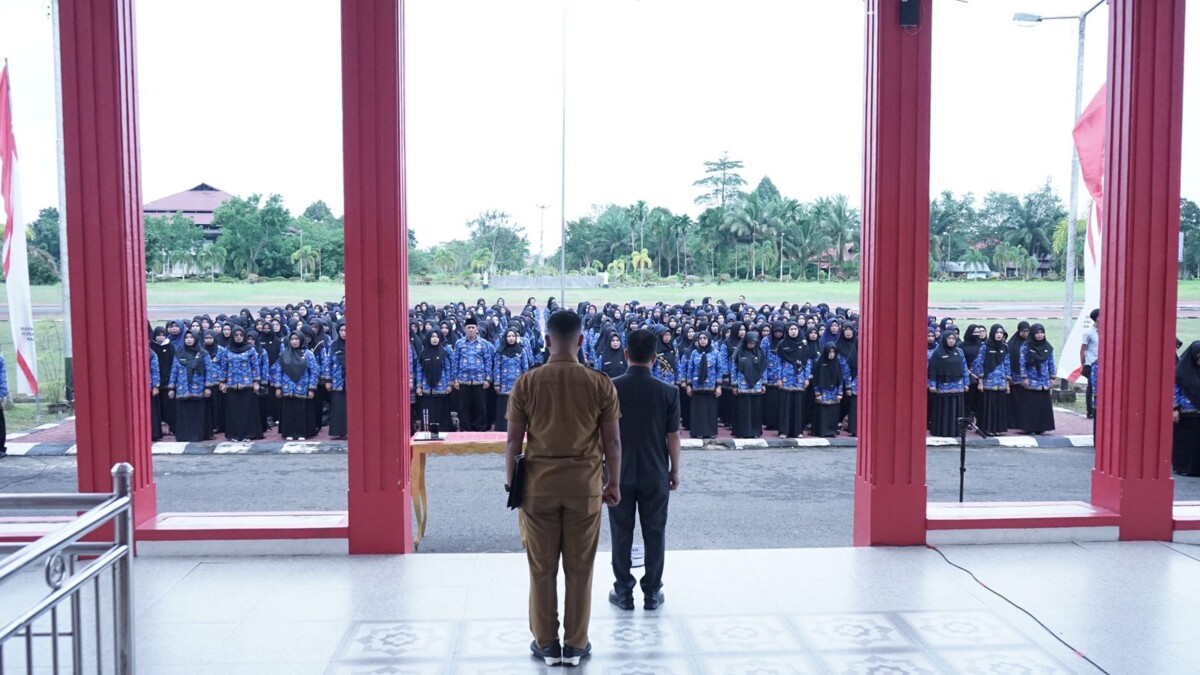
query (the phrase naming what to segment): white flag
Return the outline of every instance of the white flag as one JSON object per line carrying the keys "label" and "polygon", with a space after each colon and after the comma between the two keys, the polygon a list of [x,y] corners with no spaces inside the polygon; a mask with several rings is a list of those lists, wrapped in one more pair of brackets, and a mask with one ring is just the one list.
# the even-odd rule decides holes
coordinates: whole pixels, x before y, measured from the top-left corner
{"label": "white flag", "polygon": [[0,75],[0,199],[4,206],[4,228],[2,258],[8,300],[9,320],[16,356],[15,368],[18,393],[36,395],[38,391],[36,347],[30,295],[25,222],[22,218],[20,203],[20,188],[15,138],[12,130],[11,97],[8,69],[6,64]]}
{"label": "white flag", "polygon": [[1079,320],[1075,322],[1057,361],[1058,376],[1075,383],[1082,375],[1082,365],[1079,358],[1083,335],[1094,326],[1090,316],[1091,312],[1099,307],[1100,299],[1101,257],[1101,245],[1102,239],[1100,235],[1099,210],[1093,202],[1087,222],[1086,239],[1084,257],[1085,294]]}

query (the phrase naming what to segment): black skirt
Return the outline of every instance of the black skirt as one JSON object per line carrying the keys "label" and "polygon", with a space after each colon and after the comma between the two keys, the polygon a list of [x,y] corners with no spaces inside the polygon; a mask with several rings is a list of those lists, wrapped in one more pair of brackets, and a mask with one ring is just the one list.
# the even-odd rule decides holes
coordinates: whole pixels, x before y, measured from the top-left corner
{"label": "black skirt", "polygon": [[509,394],[496,394],[494,426],[494,431],[507,431],[507,422],[506,415],[509,397]]}
{"label": "black skirt", "polygon": [[1016,417],[1012,427],[1031,434],[1037,434],[1056,429],[1050,393],[1048,390],[1023,390],[1019,399],[1019,405]]}
{"label": "black skirt", "polygon": [[281,437],[297,439],[306,438],[309,431],[309,411],[308,400],[303,398],[285,397],[281,400],[281,410],[278,428]]}
{"label": "black skirt", "polygon": [[161,421],[161,408],[159,400],[167,397],[158,395],[152,395],[150,400],[151,426],[150,430],[151,434],[151,440],[155,441],[159,440],[163,437]]}
{"label": "black skirt", "polygon": [[763,394],[740,393],[733,397],[736,401],[735,415],[732,435],[736,438],[758,438],[762,436]]}
{"label": "black skirt", "polygon": [[336,391],[331,392],[330,405],[330,416],[329,433],[331,437],[338,438],[343,438],[347,436],[347,428],[348,424],[347,417],[346,391]]}
{"label": "black skirt", "polygon": [[975,417],[978,425],[978,420],[981,415],[983,402],[983,393],[979,390],[977,382],[973,382],[964,395],[964,403],[966,415]]}
{"label": "black skirt", "polygon": [[802,436],[805,424],[805,407],[806,391],[781,390],[778,417],[778,430],[781,437],[798,438]]}
{"label": "black skirt", "polygon": [[198,398],[174,399],[175,427],[175,440],[181,442],[193,442],[202,441],[209,437],[206,427],[206,399]]}
{"label": "black skirt", "polygon": [[984,433],[992,435],[1003,434],[1007,432],[1009,427],[1009,408],[1008,404],[1009,396],[1006,392],[1000,391],[985,390],[983,393],[981,406],[977,414],[977,424]]}
{"label": "black skirt", "polygon": [[736,401],[731,388],[727,386],[723,386],[722,396],[717,399],[718,413],[719,423],[727,427],[732,427],[732,421],[735,414]]}
{"label": "black skirt", "polygon": [[1173,425],[1173,439],[1172,460],[1173,470],[1177,473],[1190,476],[1200,476],[1200,414],[1181,414],[1179,422]]}
{"label": "black skirt", "polygon": [[230,389],[224,396],[226,410],[225,433],[227,439],[233,441],[247,440],[262,437],[262,429],[258,413],[257,396],[251,389],[244,389],[236,390]]}
{"label": "black skirt", "polygon": [[226,409],[225,394],[221,393],[219,387],[213,386],[211,397],[210,396],[212,413],[213,430],[218,433],[225,431],[226,413]]}
{"label": "black skirt", "polygon": [[842,415],[847,421],[846,431],[850,436],[857,436],[857,403],[858,397],[856,394],[844,396],[842,402]]}
{"label": "black skirt", "polygon": [[780,388],[767,385],[763,400],[763,427],[768,430],[777,430],[778,426],[780,401],[782,397]]}
{"label": "black skirt", "polygon": [[449,395],[424,395],[418,396],[417,405],[417,424],[423,424],[423,412],[428,410],[428,423],[433,424],[439,424],[439,432],[450,431],[450,420]]}
{"label": "black skirt", "polygon": [[166,396],[166,386],[161,386],[158,401],[160,409],[160,420],[166,424],[169,432],[174,434],[175,416],[175,400]]}
{"label": "black skirt", "polygon": [[690,438],[716,438],[718,431],[718,400],[713,392],[705,392],[695,391],[690,399],[691,419],[691,425],[689,429]]}
{"label": "black skirt", "polygon": [[932,399],[929,423],[929,431],[932,436],[939,437],[955,437],[959,436],[958,425],[958,419],[964,416],[965,406],[963,393],[931,393]]}
{"label": "black skirt", "polygon": [[821,437],[836,437],[838,434],[838,424],[840,420],[840,404],[825,405],[821,404],[815,404],[815,410],[813,422],[813,435]]}
{"label": "black skirt", "polygon": [[679,398],[680,396],[681,427],[684,429],[690,429],[691,425],[691,398],[687,396],[684,390],[680,389]]}

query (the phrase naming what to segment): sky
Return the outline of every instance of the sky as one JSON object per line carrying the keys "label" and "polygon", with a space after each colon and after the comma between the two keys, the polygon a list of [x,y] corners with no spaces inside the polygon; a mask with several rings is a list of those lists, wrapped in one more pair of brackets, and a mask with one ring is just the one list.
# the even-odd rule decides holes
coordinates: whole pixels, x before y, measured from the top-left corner
{"label": "sky", "polygon": [[[560,219],[585,216],[596,204],[646,202],[693,215],[704,161],[728,155],[746,164],[742,174],[752,187],[766,174],[785,195],[803,200],[844,192],[854,204],[861,200],[864,3],[859,0],[571,0],[564,19],[564,0],[407,0],[405,67],[408,222],[422,246],[467,236],[467,222],[484,210],[504,210],[523,226],[537,254],[544,214],[546,254],[558,247]],[[138,0],[136,7],[143,194],[147,202],[205,182],[237,195],[280,193],[295,214],[319,198],[342,213],[339,15],[337,0]],[[1018,10],[1072,16],[1093,4],[1086,0],[934,0],[933,49],[931,191],[1026,193],[1050,181],[1066,202],[1070,167],[1078,21],[1064,19],[1021,28],[1010,20]],[[10,61],[26,217],[58,202],[52,24],[47,0],[0,0],[0,55]],[[1186,31],[1182,195],[1200,199],[1200,21],[1192,11]],[[1087,19],[1084,106],[1104,81],[1108,16],[1102,6]]]}

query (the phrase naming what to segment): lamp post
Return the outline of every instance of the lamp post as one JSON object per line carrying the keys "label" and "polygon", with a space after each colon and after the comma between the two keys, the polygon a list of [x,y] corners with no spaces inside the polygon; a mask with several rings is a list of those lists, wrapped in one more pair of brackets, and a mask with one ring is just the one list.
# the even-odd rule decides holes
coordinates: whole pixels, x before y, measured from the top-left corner
{"label": "lamp post", "polygon": [[545,222],[544,223],[545,210],[550,205],[536,205],[536,208],[540,209],[541,213],[541,219],[539,243],[538,267],[545,265],[544,246]]}
{"label": "lamp post", "polygon": [[[1076,224],[1078,219],[1078,184],[1080,169],[1077,153],[1072,142],[1071,175],[1069,189],[1069,218],[1066,251],[1066,282],[1064,306],[1064,345],[1070,334],[1073,324],[1074,285],[1076,272],[1075,253]],[[1060,20],[1076,20],[1078,24],[1078,39],[1073,126],[1078,120],[1081,113],[1082,104],[1086,22],[1088,15],[1105,3],[1107,0],[1100,0],[1079,15],[1045,16],[1028,13],[1015,13],[1012,20],[1022,26],[1032,26],[1045,21]],[[1069,386],[1064,379],[1064,388]]]}

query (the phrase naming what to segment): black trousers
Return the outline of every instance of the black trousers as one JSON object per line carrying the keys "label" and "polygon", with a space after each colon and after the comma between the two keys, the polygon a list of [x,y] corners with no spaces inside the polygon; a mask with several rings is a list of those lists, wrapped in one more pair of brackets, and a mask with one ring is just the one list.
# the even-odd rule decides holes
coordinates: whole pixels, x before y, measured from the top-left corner
{"label": "black trousers", "polygon": [[665,558],[665,529],[667,521],[669,493],[665,480],[661,485],[650,488],[631,486],[622,490],[622,498],[617,506],[608,508],[612,545],[612,565],[615,579],[614,588],[619,595],[630,595],[637,583],[631,572],[631,554],[635,524],[635,513],[639,516],[645,550],[645,571],[640,584],[644,594],[650,595],[661,589]]}
{"label": "black trousers", "polygon": [[1087,414],[1090,416],[1095,416],[1095,409],[1093,405],[1093,388],[1092,367],[1086,364],[1083,368],[1083,376],[1087,379],[1086,396],[1085,402]]}
{"label": "black trousers", "polygon": [[486,392],[482,385],[470,385],[462,384],[460,388],[462,408],[462,417],[460,423],[464,431],[486,431],[489,426],[491,411],[488,407]]}

